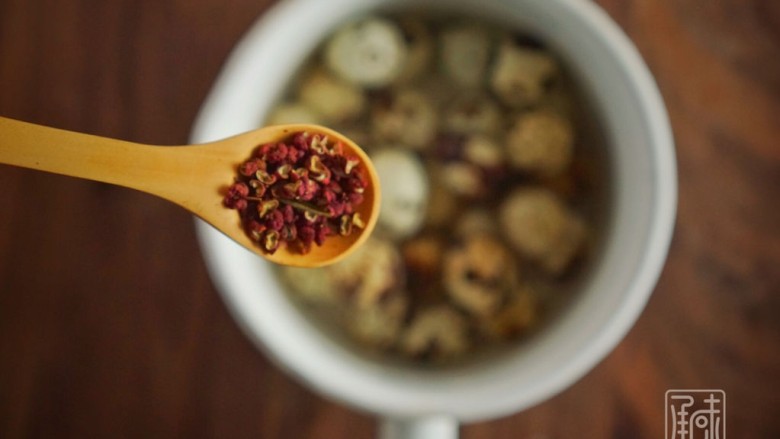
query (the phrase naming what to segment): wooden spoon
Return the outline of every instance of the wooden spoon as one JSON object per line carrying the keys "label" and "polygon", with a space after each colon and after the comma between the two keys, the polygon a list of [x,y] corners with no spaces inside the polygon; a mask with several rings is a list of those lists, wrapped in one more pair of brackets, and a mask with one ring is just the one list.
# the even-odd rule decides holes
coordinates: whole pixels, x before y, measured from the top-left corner
{"label": "wooden spoon", "polygon": [[[333,263],[345,257],[361,245],[371,233],[378,219],[380,200],[379,181],[375,169],[365,153],[353,142],[339,133],[325,127],[304,124],[269,126],[211,143],[181,146],[152,146],[57,129],[0,117],[0,163],[13,165],[93,180],[131,188],[152,194],[180,205],[213,226],[238,243],[273,263],[302,267],[317,267]],[[304,255],[281,247],[272,255],[264,253],[245,233],[237,211],[225,207],[222,202],[226,190],[237,174],[237,166],[249,157],[258,145],[282,140],[291,134],[300,131],[325,134],[330,139],[343,142],[345,152],[353,154],[361,161],[367,172],[369,182],[364,194],[364,201],[356,210],[366,222],[366,227],[345,237],[339,235],[329,237],[321,247],[312,246],[312,251]]]}

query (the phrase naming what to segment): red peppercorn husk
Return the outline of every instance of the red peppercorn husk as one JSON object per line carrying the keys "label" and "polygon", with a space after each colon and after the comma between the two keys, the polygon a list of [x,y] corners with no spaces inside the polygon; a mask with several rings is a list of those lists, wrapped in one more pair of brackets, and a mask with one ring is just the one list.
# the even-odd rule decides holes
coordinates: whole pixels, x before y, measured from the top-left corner
{"label": "red peppercorn husk", "polygon": [[357,206],[363,202],[363,192],[367,185],[365,171],[357,158],[345,154],[341,142],[332,142],[326,136],[304,132],[298,132],[281,142],[260,145],[247,160],[239,165],[235,182],[228,188],[223,200],[224,206],[238,211],[247,234],[263,251],[273,254],[281,245],[304,255],[311,250],[313,244],[320,246],[331,236],[345,236],[366,226],[355,212]]}

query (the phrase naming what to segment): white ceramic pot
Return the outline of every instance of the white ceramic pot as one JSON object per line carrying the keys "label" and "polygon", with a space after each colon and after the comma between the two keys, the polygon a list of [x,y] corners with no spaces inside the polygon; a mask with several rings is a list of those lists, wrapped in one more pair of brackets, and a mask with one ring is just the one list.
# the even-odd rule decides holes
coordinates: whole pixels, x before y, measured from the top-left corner
{"label": "white ceramic pot", "polygon": [[192,142],[210,141],[255,128],[279,96],[302,61],[332,29],[357,14],[379,9],[400,8],[412,4],[459,10],[536,34],[562,57],[587,93],[606,131],[611,164],[612,203],[605,246],[574,305],[536,337],[501,356],[485,361],[443,371],[412,370],[369,360],[323,334],[286,298],[269,265],[205,224],[197,222],[197,232],[212,279],[228,307],[249,337],[281,366],[318,391],[361,410],[373,412],[384,418],[380,431],[383,437],[432,438],[456,437],[458,423],[489,419],[519,411],[553,396],[580,378],[616,346],[638,317],[652,291],[662,267],[673,230],[676,202],[676,172],[672,137],[665,108],[651,74],[626,36],[594,3],[580,0],[284,0],[263,16],[237,45],[204,105],[193,130]]}

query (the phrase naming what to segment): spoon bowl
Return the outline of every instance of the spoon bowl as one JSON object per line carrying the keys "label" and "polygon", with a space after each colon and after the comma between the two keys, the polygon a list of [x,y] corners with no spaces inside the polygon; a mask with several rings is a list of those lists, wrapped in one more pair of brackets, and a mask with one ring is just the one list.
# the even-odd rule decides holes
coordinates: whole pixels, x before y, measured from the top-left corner
{"label": "spoon bowl", "polygon": [[[124,186],[152,194],[177,204],[193,213],[244,247],[273,263],[301,267],[319,267],[337,262],[359,247],[371,233],[378,219],[380,198],[378,176],[369,158],[359,146],[338,132],[322,126],[303,124],[269,126],[210,143],[178,146],[155,146],[123,141],[47,127],[0,117],[0,163],[13,165]],[[322,246],[313,246],[308,254],[300,254],[282,246],[273,254],[266,253],[256,245],[244,231],[238,212],[223,205],[222,201],[227,189],[237,174],[237,166],[251,156],[254,149],[263,144],[281,141],[300,131],[322,134],[343,144],[345,152],[358,158],[365,169],[368,180],[363,203],[355,209],[366,222],[366,227],[347,236],[330,236]]]}

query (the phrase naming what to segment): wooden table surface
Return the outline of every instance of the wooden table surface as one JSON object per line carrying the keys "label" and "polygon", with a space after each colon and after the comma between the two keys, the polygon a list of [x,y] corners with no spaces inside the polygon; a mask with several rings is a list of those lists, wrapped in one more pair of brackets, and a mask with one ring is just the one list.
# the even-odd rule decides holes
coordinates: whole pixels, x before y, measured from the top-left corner
{"label": "wooden table surface", "polygon": [[[0,165],[0,437],[189,437],[337,438],[372,437],[376,419],[324,399],[284,374],[252,346],[228,315],[204,269],[189,215],[175,206],[138,192]],[[719,388],[728,393],[727,427],[730,438],[780,438],[780,135],[780,2],[769,0],[604,0],[599,2],[636,43],[655,75],[668,106],[677,144],[680,184],[678,221],[666,268],[642,317],[621,345],[587,376],[556,397],[521,414],[462,427],[464,438],[659,438],[664,436],[664,393],[669,388]],[[267,0],[195,1],[169,0],[0,0],[0,115],[58,127],[141,142],[183,144],[198,109],[234,42],[273,3]]]}

